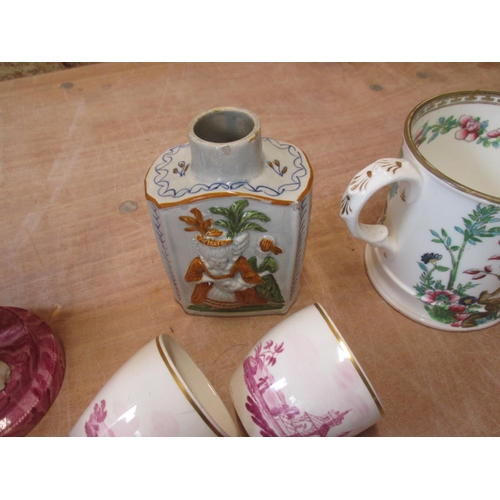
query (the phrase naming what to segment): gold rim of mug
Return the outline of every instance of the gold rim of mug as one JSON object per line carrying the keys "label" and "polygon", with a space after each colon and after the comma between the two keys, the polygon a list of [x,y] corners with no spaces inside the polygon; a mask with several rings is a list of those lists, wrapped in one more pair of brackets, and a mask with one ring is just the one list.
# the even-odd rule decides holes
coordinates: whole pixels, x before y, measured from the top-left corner
{"label": "gold rim of mug", "polygon": [[163,361],[177,385],[185,397],[203,421],[217,437],[224,437],[224,435],[207,417],[201,407],[190,394],[181,377],[178,375],[173,367],[173,363],[170,362],[164,349],[160,341],[160,336],[156,338],[156,344],[160,355]]}
{"label": "gold rim of mug", "polygon": [[348,353],[349,359],[368,390],[378,409],[382,417],[385,415],[385,411],[374,389],[348,345],[346,341],[343,338],[340,332],[328,315],[324,309],[319,303],[315,303],[314,305],[334,335],[337,341],[345,348],[344,351]]}
{"label": "gold rim of mug", "polygon": [[[411,135],[411,128],[412,122],[416,115],[434,101],[442,101],[442,105],[437,108],[444,107],[460,104],[460,101],[454,101],[444,102],[452,98],[458,98],[469,97],[469,100],[477,104],[493,104],[500,105],[500,92],[484,90],[461,90],[437,95],[426,100],[417,105],[410,113],[405,121],[404,132],[404,140],[411,152],[415,157],[429,172],[448,184],[457,189],[470,195],[498,204],[500,204],[500,197],[493,196],[476,190],[462,184],[445,175],[424,157],[420,152],[415,144]],[[496,102],[493,97],[496,96]],[[480,96],[481,100],[477,100]]]}

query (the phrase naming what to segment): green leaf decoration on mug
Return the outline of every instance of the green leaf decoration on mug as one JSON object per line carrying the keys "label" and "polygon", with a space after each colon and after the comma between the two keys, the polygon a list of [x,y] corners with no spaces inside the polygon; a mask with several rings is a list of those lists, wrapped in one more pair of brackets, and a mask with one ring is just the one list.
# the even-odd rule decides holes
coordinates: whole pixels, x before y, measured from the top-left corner
{"label": "green leaf decoration on mug", "polygon": [[[483,267],[469,269],[461,272],[473,277],[468,282],[456,284],[462,258],[466,249],[470,245],[474,246],[483,242],[484,238],[490,238],[500,236],[500,227],[491,225],[500,222],[500,218],[496,217],[500,211],[500,207],[493,205],[481,206],[479,203],[474,211],[466,217],[462,218],[464,226],[455,226],[454,230],[460,236],[450,235],[443,227],[439,232],[431,229],[432,242],[443,245],[448,264],[444,266],[442,254],[431,252],[423,254],[418,265],[422,271],[418,284],[414,286],[417,297],[425,303],[425,308],[431,318],[437,321],[459,328],[473,327],[497,319],[500,313],[500,286],[491,292],[483,291],[477,297],[468,292],[477,285],[474,281],[488,277],[494,277],[500,281],[500,274],[494,273],[490,264]],[[500,255],[493,255],[488,260],[500,260]],[[446,273],[442,279],[437,278],[434,273]]]}

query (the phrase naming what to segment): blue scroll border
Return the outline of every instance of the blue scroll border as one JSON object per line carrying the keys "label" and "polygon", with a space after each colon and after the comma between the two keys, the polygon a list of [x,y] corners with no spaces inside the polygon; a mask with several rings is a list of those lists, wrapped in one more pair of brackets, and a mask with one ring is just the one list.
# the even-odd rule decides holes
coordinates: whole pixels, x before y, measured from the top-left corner
{"label": "blue scroll border", "polygon": [[228,183],[219,181],[210,184],[202,183],[197,183],[189,187],[185,187],[180,189],[175,189],[169,179],[171,176],[171,166],[175,156],[182,150],[190,147],[188,143],[170,149],[163,154],[161,163],[155,165],[154,169],[156,173],[153,180],[154,184],[158,187],[157,195],[163,198],[179,199],[200,194],[225,191],[229,192],[236,191],[253,195],[261,195],[273,198],[276,198],[286,192],[291,192],[300,191],[303,186],[302,179],[307,176],[308,170],[304,162],[304,157],[300,150],[291,144],[283,143],[271,138],[262,138],[262,142],[267,142],[279,150],[286,150],[293,160],[293,168],[289,166],[290,177],[287,182],[277,187],[273,187],[266,185],[253,185],[247,181],[237,181]]}

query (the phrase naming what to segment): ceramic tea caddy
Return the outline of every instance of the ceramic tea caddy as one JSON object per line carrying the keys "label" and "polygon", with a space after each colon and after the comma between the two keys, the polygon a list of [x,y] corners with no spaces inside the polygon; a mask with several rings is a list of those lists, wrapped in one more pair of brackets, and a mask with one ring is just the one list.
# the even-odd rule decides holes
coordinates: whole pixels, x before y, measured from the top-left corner
{"label": "ceramic tea caddy", "polygon": [[149,169],[145,181],[146,196],[157,244],[176,299],[187,313],[201,315],[242,316],[286,313],[297,297],[306,243],[311,204],[312,171],[304,153],[294,145],[261,136],[260,121],[254,113],[240,108],[219,108],[202,113],[191,122],[189,129],[189,143],[173,147],[162,154]]}

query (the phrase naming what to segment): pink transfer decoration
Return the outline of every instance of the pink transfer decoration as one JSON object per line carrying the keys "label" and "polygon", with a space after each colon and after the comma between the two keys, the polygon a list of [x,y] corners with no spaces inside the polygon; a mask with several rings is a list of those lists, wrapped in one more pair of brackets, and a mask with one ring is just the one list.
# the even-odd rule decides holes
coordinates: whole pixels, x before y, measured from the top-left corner
{"label": "pink transfer decoration", "polygon": [[[307,412],[302,413],[298,407],[288,405],[285,396],[281,390],[275,387],[275,379],[269,369],[277,363],[277,356],[284,351],[284,342],[277,345],[270,339],[263,347],[260,342],[255,349],[255,354],[246,358],[243,364],[245,383],[250,394],[245,405],[246,409],[251,413],[252,419],[261,429],[260,434],[265,437],[286,437],[327,436],[331,428],[339,425],[343,422],[345,415],[352,410],[341,411],[331,410],[324,415],[320,416],[313,415]],[[344,431],[337,436],[346,436],[352,431]]]}

